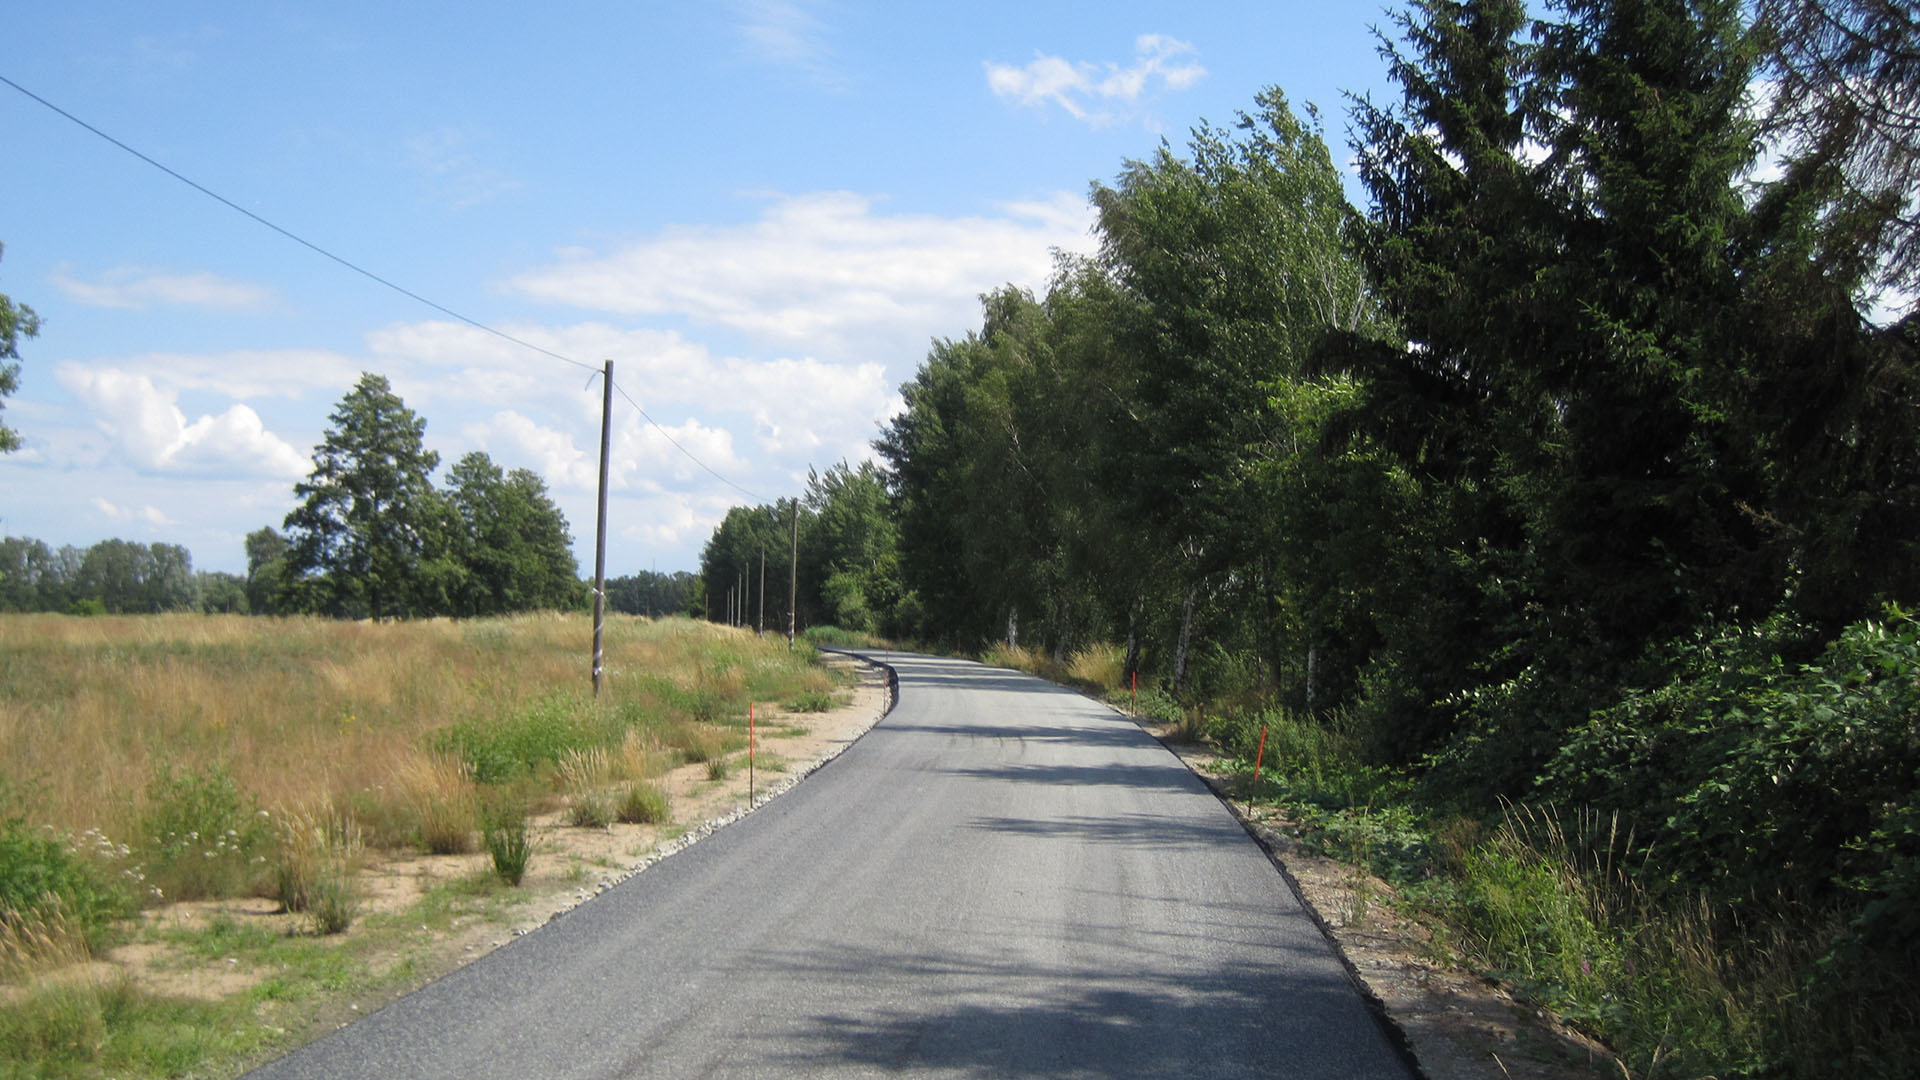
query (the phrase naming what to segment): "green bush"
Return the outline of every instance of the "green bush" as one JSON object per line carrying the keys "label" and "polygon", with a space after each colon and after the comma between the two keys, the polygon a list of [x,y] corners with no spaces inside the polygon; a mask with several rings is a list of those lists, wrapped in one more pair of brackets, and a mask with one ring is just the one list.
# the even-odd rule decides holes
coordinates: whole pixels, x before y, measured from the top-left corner
{"label": "green bush", "polygon": [[133,898],[124,886],[107,878],[68,836],[45,829],[31,829],[19,817],[0,822],[0,919],[11,919],[11,914],[45,910],[56,904],[68,919],[78,920],[90,948],[99,948],[112,921],[133,911]]}
{"label": "green bush", "polygon": [[148,806],[142,822],[144,863],[148,880],[161,899],[186,900],[228,897],[248,893],[263,873],[273,840],[267,817],[242,796],[233,778],[219,765],[202,772],[176,773],[169,767],[158,773],[148,789]]}
{"label": "green bush", "polygon": [[466,762],[476,783],[497,784],[522,776],[543,765],[554,764],[564,752],[606,743],[606,731],[593,715],[590,703],[572,694],[554,694],[490,720],[468,719],[437,732],[431,745],[435,751],[455,756]]}

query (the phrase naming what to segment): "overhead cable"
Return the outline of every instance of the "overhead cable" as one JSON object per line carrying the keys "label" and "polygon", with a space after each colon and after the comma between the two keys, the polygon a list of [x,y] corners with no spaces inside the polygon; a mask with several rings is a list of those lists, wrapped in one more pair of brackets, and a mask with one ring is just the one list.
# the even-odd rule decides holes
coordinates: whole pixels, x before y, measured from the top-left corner
{"label": "overhead cable", "polygon": [[[0,74],[0,82],[107,142],[187,186],[290,240],[374,282],[476,329],[510,343],[551,358],[599,374],[601,369],[517,337],[462,314],[406,288],[322,247],[244,207],[169,167],[6,77]],[[616,382],[615,389],[678,451],[720,482],[752,498],[760,497],[722,476],[679,443]]]}

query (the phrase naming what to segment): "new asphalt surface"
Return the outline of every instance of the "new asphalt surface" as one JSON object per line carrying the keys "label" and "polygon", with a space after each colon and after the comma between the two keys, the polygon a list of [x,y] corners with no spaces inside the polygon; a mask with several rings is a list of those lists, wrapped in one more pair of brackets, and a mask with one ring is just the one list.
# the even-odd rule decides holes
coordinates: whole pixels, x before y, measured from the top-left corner
{"label": "new asphalt surface", "polygon": [[533,933],[250,1075],[261,1077],[701,1077],[872,1076],[1405,1078],[1410,1075],[1323,936],[1261,850],[1189,770],[1130,721],[1079,695],[1021,674],[953,659],[891,653],[900,686],[897,708],[845,753],[782,797]]}

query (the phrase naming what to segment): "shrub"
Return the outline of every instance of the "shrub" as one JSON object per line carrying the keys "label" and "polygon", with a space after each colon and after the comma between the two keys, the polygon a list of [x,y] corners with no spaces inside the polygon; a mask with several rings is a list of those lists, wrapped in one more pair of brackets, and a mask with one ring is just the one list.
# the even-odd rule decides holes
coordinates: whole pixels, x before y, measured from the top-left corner
{"label": "shrub", "polygon": [[175,774],[170,767],[157,774],[148,791],[149,803],[143,822],[146,873],[159,898],[187,900],[234,896],[250,892],[272,841],[266,813],[254,810],[242,797],[232,777],[219,765],[204,771]]}
{"label": "shrub", "polygon": [[625,785],[616,810],[617,819],[623,823],[636,824],[663,824],[671,821],[670,803],[666,792],[658,785],[641,780],[634,780]]}
{"label": "shrub", "polygon": [[489,853],[495,873],[506,884],[516,886],[522,882],[530,862],[530,845],[525,804],[516,793],[494,789],[481,799],[479,805],[479,822],[483,843]]}
{"label": "shrub", "polygon": [[440,730],[431,742],[434,750],[458,757],[466,762],[476,783],[496,784],[526,775],[542,764],[555,764],[563,753],[602,742],[602,733],[592,717],[591,705],[574,694],[556,693],[488,721],[470,719]]}
{"label": "shrub", "polygon": [[[0,920],[14,936],[8,949],[28,949],[31,941],[41,940],[46,947],[59,952],[76,933],[82,946],[90,950],[101,945],[112,920],[133,911],[133,898],[123,884],[108,879],[70,839],[49,829],[30,830],[20,818],[0,822]],[[96,842],[120,852],[96,833]]]}

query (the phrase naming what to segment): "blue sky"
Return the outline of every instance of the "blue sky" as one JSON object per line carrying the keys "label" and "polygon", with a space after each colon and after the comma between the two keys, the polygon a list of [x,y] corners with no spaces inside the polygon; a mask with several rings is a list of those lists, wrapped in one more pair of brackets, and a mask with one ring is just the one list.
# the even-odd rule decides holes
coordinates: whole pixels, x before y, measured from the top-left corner
{"label": "blue sky", "polygon": [[[689,569],[727,506],[797,494],[809,469],[862,458],[932,341],[978,327],[978,294],[1007,282],[1041,288],[1055,249],[1091,250],[1087,188],[1205,120],[1224,125],[1268,84],[1322,107],[1338,159],[1345,157],[1343,91],[1386,93],[1368,24],[1385,21],[1376,5],[1298,2],[909,4],[822,0],[679,3],[463,4],[75,3],[13,11],[0,74],[254,213],[459,314],[593,367],[612,358],[618,383],[699,465],[616,398],[608,572]],[[0,170],[0,290],[41,314],[42,336],[22,344],[21,386],[3,414],[26,446],[0,458],[0,533],[82,546],[109,537],[185,544],[199,569],[243,570],[243,534],[283,520],[333,407],[365,370],[385,375],[426,424],[444,467],[472,449],[541,473],[571,522],[582,567],[591,567],[599,395],[586,370],[490,336],[359,276],[222,206],[1,84],[6,167]]]}

